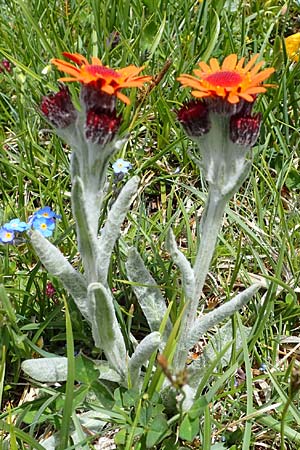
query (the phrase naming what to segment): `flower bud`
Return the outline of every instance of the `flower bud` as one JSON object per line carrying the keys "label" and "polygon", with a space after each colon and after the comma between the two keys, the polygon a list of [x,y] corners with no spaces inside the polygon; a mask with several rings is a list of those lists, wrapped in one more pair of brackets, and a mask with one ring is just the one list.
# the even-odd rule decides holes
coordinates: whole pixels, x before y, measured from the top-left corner
{"label": "flower bud", "polygon": [[109,115],[95,110],[89,110],[86,115],[85,132],[86,140],[92,143],[101,145],[105,145],[113,140],[119,128],[121,120],[120,117],[117,117],[115,111]]}
{"label": "flower bud", "polygon": [[179,121],[188,135],[191,137],[200,137],[209,132],[211,126],[209,118],[208,109],[204,103],[200,101],[191,101],[185,105],[178,111],[177,116]]}
{"label": "flower bud", "polygon": [[232,116],[230,120],[230,137],[231,141],[239,145],[246,147],[252,147],[256,143],[259,133],[261,121],[261,114],[257,114],[252,116],[248,115],[244,116],[240,114]]}
{"label": "flower bud", "polygon": [[48,95],[43,97],[40,109],[42,113],[49,122],[55,127],[61,129],[65,128],[75,122],[77,116],[77,112],[72,102],[71,97],[69,90],[66,86],[61,86],[59,91],[57,93]]}
{"label": "flower bud", "polygon": [[7,71],[7,72],[11,72],[12,68],[11,70],[11,63],[6,59],[2,59],[2,60],[0,64],[0,72]]}
{"label": "flower bud", "polygon": [[56,293],[56,289],[55,288],[51,282],[48,282],[46,286],[45,293],[48,298],[52,298]]}

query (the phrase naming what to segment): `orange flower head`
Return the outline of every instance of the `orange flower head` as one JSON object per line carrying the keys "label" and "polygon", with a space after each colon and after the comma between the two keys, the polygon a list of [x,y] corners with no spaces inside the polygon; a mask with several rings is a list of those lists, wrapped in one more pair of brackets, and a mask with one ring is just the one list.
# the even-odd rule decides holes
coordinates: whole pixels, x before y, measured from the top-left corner
{"label": "orange flower head", "polygon": [[66,82],[70,82],[77,81],[86,85],[92,85],[101,91],[109,95],[115,96],[126,104],[130,103],[129,98],[119,91],[124,88],[140,87],[146,82],[151,80],[151,76],[138,76],[144,67],[137,67],[133,65],[120,69],[113,69],[103,65],[99,59],[93,56],[91,65],[85,57],[77,53],[72,53],[64,52],[63,56],[74,62],[76,65],[60,59],[52,59],[51,63],[57,66],[57,69],[72,76],[68,77],[59,78],[59,81]]}
{"label": "orange flower head", "polygon": [[260,71],[264,63],[263,61],[256,63],[259,56],[258,54],[254,55],[246,65],[244,65],[244,58],[237,62],[237,54],[231,54],[225,58],[221,66],[215,58],[211,59],[207,65],[205,62],[199,62],[200,69],[194,69],[195,76],[186,74],[182,74],[178,79],[183,86],[187,86],[192,88],[192,95],[197,98],[207,98],[223,100],[231,104],[236,104],[243,100],[249,102],[253,102],[258,94],[266,91],[267,84],[262,85],[262,82],[268,78],[275,70],[270,68]]}

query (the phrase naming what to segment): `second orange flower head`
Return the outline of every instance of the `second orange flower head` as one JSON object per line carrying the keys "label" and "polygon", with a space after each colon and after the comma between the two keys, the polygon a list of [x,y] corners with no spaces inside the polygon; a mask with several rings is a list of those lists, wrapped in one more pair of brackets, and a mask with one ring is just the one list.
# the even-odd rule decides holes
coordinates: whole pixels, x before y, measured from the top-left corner
{"label": "second orange flower head", "polygon": [[91,65],[85,57],[77,53],[72,53],[64,52],[63,56],[74,62],[76,65],[66,61],[58,59],[52,59],[51,63],[57,66],[57,69],[72,76],[68,77],[59,78],[59,81],[66,82],[70,82],[77,81],[83,84],[92,86],[109,95],[115,96],[126,104],[130,103],[129,98],[119,91],[124,88],[140,87],[146,82],[151,81],[151,76],[139,76],[139,74],[143,69],[143,67],[137,67],[133,65],[120,69],[113,69],[103,65],[102,64],[99,58],[92,57]]}
{"label": "second orange flower head", "polygon": [[225,58],[221,66],[215,58],[212,58],[208,65],[204,62],[199,62],[200,69],[194,69],[195,76],[183,74],[178,78],[182,85],[193,88],[192,95],[197,98],[219,98],[231,104],[239,103],[242,99],[248,102],[253,102],[257,94],[265,92],[268,85],[262,85],[262,82],[268,78],[275,70],[270,68],[260,71],[264,63],[263,61],[256,63],[259,56],[258,54],[254,55],[244,67],[245,57],[237,61],[237,54],[231,54]]}

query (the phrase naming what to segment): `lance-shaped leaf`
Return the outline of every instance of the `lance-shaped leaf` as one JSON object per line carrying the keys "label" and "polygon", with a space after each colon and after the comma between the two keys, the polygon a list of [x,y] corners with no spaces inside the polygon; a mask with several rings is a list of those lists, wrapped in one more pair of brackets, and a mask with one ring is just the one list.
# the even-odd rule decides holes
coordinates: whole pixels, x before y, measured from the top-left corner
{"label": "lance-shaped leaf", "polygon": [[192,299],[194,296],[195,283],[194,274],[193,270],[189,262],[181,251],[178,249],[174,235],[170,228],[167,235],[166,246],[174,262],[178,267],[181,273],[182,277],[182,283],[186,299]]}
{"label": "lance-shaped leaf", "polygon": [[[196,392],[200,384],[205,385],[205,378],[209,378],[208,374],[213,372],[213,367],[224,367],[228,366],[232,355],[232,347],[234,347],[237,353],[242,347],[242,342],[240,329],[237,329],[235,333],[235,338],[233,341],[233,332],[231,320],[227,320],[222,327],[218,327],[216,332],[209,340],[208,344],[204,347],[203,352],[198,359],[194,360],[188,367],[188,376],[189,384]],[[243,326],[243,332],[247,337],[250,335],[251,329]]]}
{"label": "lance-shaped leaf", "polygon": [[125,343],[116,316],[113,304],[113,298],[109,291],[100,283],[91,283],[88,287],[88,300],[91,308],[92,324],[92,332],[95,343],[95,345],[103,350],[108,361],[112,369],[114,369],[124,380],[126,372],[126,359],[127,359]]}
{"label": "lance-shaped leaf", "polygon": [[50,273],[60,279],[60,280],[66,289],[72,296],[76,305],[82,314],[89,323],[91,322],[91,315],[87,299],[87,286],[86,281],[83,275],[76,271],[59,250],[43,236],[37,231],[33,231],[31,235],[31,242],[42,263]]}
{"label": "lance-shaped leaf", "polygon": [[130,359],[128,366],[130,374],[130,376],[133,386],[137,385],[139,380],[140,370],[142,366],[146,364],[149,360],[153,352],[157,350],[159,346],[161,341],[161,337],[159,332],[152,332],[147,336],[139,343]]}
{"label": "lance-shaped leaf", "polygon": [[125,184],[116,200],[108,213],[105,225],[101,231],[101,235],[99,239],[98,248],[98,263],[99,277],[103,284],[106,284],[107,275],[113,249],[117,239],[118,239],[120,233],[120,229],[128,211],[133,197],[137,190],[140,177],[134,176]]}
{"label": "lance-shaped leaf", "polygon": [[65,357],[54,357],[52,358],[47,358],[31,359],[23,361],[21,365],[22,370],[29,376],[33,379],[43,383],[50,383],[61,382],[66,381],[67,377],[68,359]]}
{"label": "lance-shaped leaf", "polygon": [[249,302],[249,301],[258,290],[262,286],[258,283],[252,285],[239,294],[229,301],[217,308],[201,317],[197,319],[185,342],[185,347],[187,351],[210,329],[232,315],[241,308]]}
{"label": "lance-shaped leaf", "polygon": [[72,204],[73,212],[76,224],[77,236],[79,249],[83,261],[83,265],[85,270],[87,279],[95,281],[97,280],[95,262],[96,258],[95,254],[97,245],[97,231],[98,217],[99,213],[94,206],[89,206],[87,203],[88,197],[90,193],[84,191],[83,181],[77,175],[73,181],[72,192]]}
{"label": "lance-shaped leaf", "polygon": [[[134,292],[147,320],[151,331],[158,331],[163,318],[167,311],[165,300],[160,291],[155,281],[145,266],[141,257],[135,248],[131,248],[128,253],[128,258],[126,264],[127,274],[130,281],[134,283],[132,286]],[[164,336],[165,338],[170,334],[172,327],[170,320],[168,318],[166,325]]]}

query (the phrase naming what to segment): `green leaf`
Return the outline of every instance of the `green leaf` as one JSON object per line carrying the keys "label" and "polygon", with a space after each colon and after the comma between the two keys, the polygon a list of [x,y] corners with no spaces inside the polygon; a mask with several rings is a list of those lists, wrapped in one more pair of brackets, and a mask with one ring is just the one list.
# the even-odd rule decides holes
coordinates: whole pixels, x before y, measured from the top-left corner
{"label": "green leaf", "polygon": [[231,432],[226,431],[224,434],[226,439],[226,444],[229,445],[233,445],[237,443],[241,442],[241,441],[243,437],[243,430],[242,432],[241,428],[237,428],[235,431]]}
{"label": "green leaf", "polygon": [[[162,450],[175,450],[177,448],[176,443],[176,437],[172,436],[171,437],[165,440],[164,440],[162,448]],[[177,450],[181,450],[180,449],[188,450],[188,448],[186,447],[179,447],[181,448]]]}
{"label": "green leaf", "polygon": [[12,324],[15,324],[17,321],[16,315],[11,303],[6,293],[6,291],[3,285],[0,285],[0,308],[3,308],[3,311],[7,316],[9,320]]}
{"label": "green leaf", "polygon": [[291,189],[299,190],[300,188],[300,173],[297,169],[293,168],[291,168],[286,179],[286,185],[288,189],[293,190]]}
{"label": "green leaf", "polygon": [[193,420],[200,417],[204,412],[205,409],[208,404],[208,402],[205,397],[202,396],[195,401],[193,405],[188,412],[189,417]]}
{"label": "green leaf", "polygon": [[164,415],[157,415],[153,420],[147,433],[146,438],[146,446],[147,448],[151,448],[159,442],[161,438],[165,436],[167,431],[169,430],[169,433],[167,434],[171,433],[171,429],[170,431],[168,423]]}
{"label": "green leaf", "polygon": [[221,28],[220,21],[218,15],[215,10],[214,12],[215,16],[214,14],[214,19],[212,20],[211,29],[213,29],[213,35],[211,35],[209,43],[205,51],[202,55],[202,60],[205,61],[209,59],[214,50],[219,38],[220,28]]}
{"label": "green leaf", "polygon": [[163,33],[166,25],[166,15],[164,15],[159,28],[156,35],[153,40],[149,53],[149,60],[152,58],[162,38]]}
{"label": "green leaf", "polygon": [[115,434],[114,438],[115,444],[120,445],[125,445],[126,441],[126,438],[128,434],[128,430],[126,428],[122,428],[117,434]]}
{"label": "green leaf", "polygon": [[140,398],[140,392],[137,390],[133,389],[129,389],[125,391],[122,397],[122,402],[123,406],[128,408],[136,405]]}
{"label": "green leaf", "polygon": [[27,433],[14,426],[13,424],[9,424],[5,422],[6,421],[0,419],[0,429],[6,432],[6,433],[10,433],[10,436],[14,435],[16,437],[20,439],[25,443],[26,443],[31,446],[34,450],[45,450],[45,448],[41,445],[33,438]]}
{"label": "green leaf", "polygon": [[112,407],[114,403],[112,394],[106,386],[98,380],[91,383],[91,387],[94,392],[96,396],[104,407],[106,408],[110,408]]}
{"label": "green leaf", "polygon": [[55,414],[51,414],[51,410],[50,408],[46,408],[43,413],[40,413],[40,404],[36,403],[38,404],[33,404],[26,410],[25,410],[23,415],[22,416],[22,422],[29,425],[33,423],[34,422],[37,424],[41,424],[46,421],[49,423],[53,417],[54,419]]}
{"label": "green leaf", "polygon": [[76,357],[75,362],[75,367],[76,379],[78,382],[90,385],[92,384],[94,380],[98,380],[99,376],[99,370],[96,369],[94,362],[90,359],[81,354],[80,354]]}
{"label": "green leaf", "polygon": [[188,413],[183,420],[180,426],[179,431],[179,437],[184,440],[190,442],[194,439],[199,432],[199,418],[192,419],[189,415]]}
{"label": "green leaf", "polygon": [[147,406],[144,406],[141,410],[140,416],[139,419],[139,423],[144,427],[148,426],[149,422],[151,421],[154,416],[153,410],[153,406],[151,404]]}

